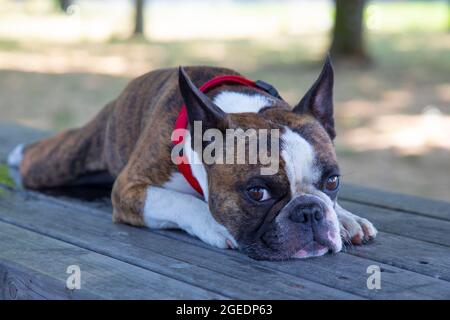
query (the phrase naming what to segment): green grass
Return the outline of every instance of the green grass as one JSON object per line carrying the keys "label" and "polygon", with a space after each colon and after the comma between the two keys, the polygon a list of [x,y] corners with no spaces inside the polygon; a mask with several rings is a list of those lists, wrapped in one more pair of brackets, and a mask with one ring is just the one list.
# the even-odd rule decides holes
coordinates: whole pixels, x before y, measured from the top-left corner
{"label": "green grass", "polygon": [[22,49],[22,45],[18,42],[13,40],[7,39],[0,39],[0,51],[18,51]]}
{"label": "green grass", "polygon": [[[0,184],[6,186],[10,187],[14,187],[15,185],[14,181],[13,180],[10,176],[9,173],[9,169],[7,165],[1,164],[0,165]],[[1,192],[1,188],[0,190]]]}

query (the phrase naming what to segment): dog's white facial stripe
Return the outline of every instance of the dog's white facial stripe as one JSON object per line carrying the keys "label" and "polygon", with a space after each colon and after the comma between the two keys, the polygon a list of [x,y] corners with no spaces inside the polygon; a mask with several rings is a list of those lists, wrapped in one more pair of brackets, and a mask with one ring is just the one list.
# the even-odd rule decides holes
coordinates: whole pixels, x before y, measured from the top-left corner
{"label": "dog's white facial stripe", "polygon": [[314,183],[318,180],[319,174],[318,170],[314,166],[314,161],[315,157],[313,147],[302,137],[287,127],[285,127],[285,132],[281,135],[282,145],[281,156],[285,163],[286,173],[290,183],[292,196],[299,192],[302,185],[310,185]]}
{"label": "dog's white facial stripe", "polygon": [[241,93],[237,92],[227,91],[223,91],[213,98],[213,102],[219,107],[226,113],[238,113],[249,112],[256,113],[260,111],[263,107],[269,107],[273,105],[273,101],[267,97],[259,94],[251,95]]}

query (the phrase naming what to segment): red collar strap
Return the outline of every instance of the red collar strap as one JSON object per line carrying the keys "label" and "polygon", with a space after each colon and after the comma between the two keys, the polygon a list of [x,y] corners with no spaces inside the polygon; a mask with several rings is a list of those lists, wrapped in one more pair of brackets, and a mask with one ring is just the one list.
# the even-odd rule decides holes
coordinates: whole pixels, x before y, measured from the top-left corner
{"label": "red collar strap", "polygon": [[[267,92],[277,98],[282,99],[274,87],[267,83],[260,80],[254,81],[248,79],[241,76],[233,75],[225,75],[213,78],[202,85],[199,90],[205,93],[209,90],[226,83],[238,84],[249,87],[257,88]],[[203,196],[203,191],[197,179],[193,176],[191,167],[186,156],[184,154],[178,158],[178,169],[193,189]],[[175,123],[174,130],[179,129],[186,129],[188,126],[188,119],[186,106],[183,104]],[[178,140],[171,141],[175,144],[183,142],[185,136],[181,136]]]}

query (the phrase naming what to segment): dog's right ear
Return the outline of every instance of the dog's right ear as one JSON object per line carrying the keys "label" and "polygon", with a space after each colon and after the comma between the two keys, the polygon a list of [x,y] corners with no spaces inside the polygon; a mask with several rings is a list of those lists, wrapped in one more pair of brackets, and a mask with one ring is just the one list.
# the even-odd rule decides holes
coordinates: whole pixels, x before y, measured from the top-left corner
{"label": "dog's right ear", "polygon": [[194,121],[201,121],[202,125],[203,131],[212,128],[216,128],[220,130],[225,130],[229,121],[227,114],[223,111],[208,97],[196,87],[187,74],[183,67],[179,66],[179,85],[182,96],[186,106],[191,133],[193,135]]}

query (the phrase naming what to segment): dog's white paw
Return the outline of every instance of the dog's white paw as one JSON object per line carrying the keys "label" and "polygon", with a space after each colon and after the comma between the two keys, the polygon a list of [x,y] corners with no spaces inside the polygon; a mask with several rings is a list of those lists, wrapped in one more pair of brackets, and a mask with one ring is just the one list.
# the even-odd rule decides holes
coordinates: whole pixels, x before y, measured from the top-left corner
{"label": "dog's white paw", "polygon": [[233,249],[237,248],[237,244],[226,228],[220,225],[216,222],[215,224],[206,230],[204,234],[201,235],[201,239],[205,242],[213,246],[224,249],[228,248]]}
{"label": "dog's white paw", "polygon": [[177,227],[200,239],[204,242],[215,247],[222,248],[230,248],[234,249],[238,247],[237,243],[234,238],[225,227],[217,222],[212,215],[209,209],[208,203],[193,196],[167,189],[152,186],[148,188],[144,208],[144,219],[145,225],[151,228],[156,228]]}
{"label": "dog's white paw", "polygon": [[375,238],[377,234],[377,230],[369,220],[360,217],[353,214],[336,204],[335,208],[340,225],[341,232],[341,236],[344,241],[350,242],[354,244],[362,244],[366,242],[371,241]]}
{"label": "dog's white paw", "polygon": [[18,168],[19,167],[21,163],[23,158],[23,154],[24,144],[19,144],[8,154],[7,163],[10,167],[14,167]]}
{"label": "dog's white paw", "polygon": [[220,224],[211,216],[204,220],[201,224],[195,226],[195,231],[191,233],[200,238],[204,242],[215,247],[223,249],[229,248],[232,249],[237,249],[237,244],[233,237],[225,227]]}

